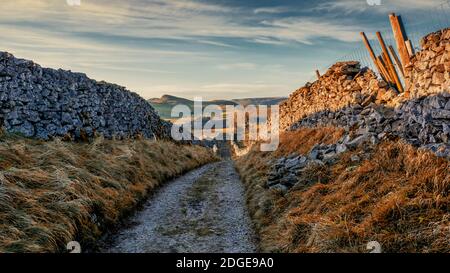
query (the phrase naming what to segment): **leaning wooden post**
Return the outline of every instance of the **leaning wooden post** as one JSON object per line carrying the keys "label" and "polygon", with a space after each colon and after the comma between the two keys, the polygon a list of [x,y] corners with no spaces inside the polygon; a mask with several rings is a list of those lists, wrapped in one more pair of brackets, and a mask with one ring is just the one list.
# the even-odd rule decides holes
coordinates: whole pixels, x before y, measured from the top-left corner
{"label": "leaning wooden post", "polygon": [[401,75],[402,75],[403,79],[405,79],[405,75],[402,64],[392,45],[389,45],[389,49],[391,54],[392,55],[397,66],[400,71]]}
{"label": "leaning wooden post", "polygon": [[319,81],[321,76],[319,70],[316,70],[316,75],[318,79]]}
{"label": "leaning wooden post", "polygon": [[415,53],[414,50],[411,40],[407,40],[406,43],[405,41],[406,47],[411,58],[413,57]]}
{"label": "leaning wooden post", "polygon": [[382,78],[386,81],[388,81],[387,80],[379,64],[376,56],[369,41],[368,40],[366,35],[364,32],[360,32],[361,35],[364,43],[374,64]]}
{"label": "leaning wooden post", "polygon": [[387,83],[391,84],[393,82],[391,78],[390,79],[390,74],[388,72],[383,60],[382,56],[378,56],[377,59],[377,63],[380,68],[381,74]]}
{"label": "leaning wooden post", "polygon": [[389,75],[389,76],[393,83],[395,82],[392,79],[394,78],[388,65],[387,66],[388,62],[388,58],[387,60],[388,56],[383,52],[381,54],[382,61],[383,59],[383,64],[384,64],[387,71]]}
{"label": "leaning wooden post", "polygon": [[380,32],[377,32],[376,34],[380,43],[382,50],[386,60],[385,60],[387,68],[390,73],[391,77],[394,81],[397,87],[399,92],[403,92],[405,90],[404,89],[398,75],[397,71],[396,71],[392,61],[385,43],[383,38]]}
{"label": "leaning wooden post", "polygon": [[410,64],[410,56],[407,48],[405,43],[406,39],[402,29],[402,27],[398,16],[395,15],[395,13],[393,13],[389,15],[389,17],[393,32],[400,58],[403,66],[403,70],[406,71],[406,66]]}

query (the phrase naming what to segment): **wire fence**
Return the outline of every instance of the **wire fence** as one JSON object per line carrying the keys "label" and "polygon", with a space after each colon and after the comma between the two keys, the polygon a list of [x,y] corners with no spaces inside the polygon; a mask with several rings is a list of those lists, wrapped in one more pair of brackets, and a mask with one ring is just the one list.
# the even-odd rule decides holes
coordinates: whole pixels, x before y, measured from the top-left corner
{"label": "wire fence", "polygon": [[[448,0],[436,6],[430,6],[424,9],[419,13],[416,11],[406,11],[397,13],[403,24],[403,28],[406,35],[411,42],[413,50],[416,52],[421,50],[420,40],[428,34],[434,32],[450,27],[450,0]],[[361,63],[361,66],[369,68],[378,74],[378,72],[367,49],[362,40],[354,48],[344,55],[337,58],[332,62],[325,66],[317,68],[322,76],[333,64],[338,62],[357,61]],[[391,45],[398,51],[389,18],[386,13],[386,22],[374,31],[380,32],[387,46]],[[382,51],[380,44],[374,33],[366,32],[367,36],[376,56],[381,55]],[[318,79],[316,73],[311,72],[311,76],[309,82],[313,82]]]}

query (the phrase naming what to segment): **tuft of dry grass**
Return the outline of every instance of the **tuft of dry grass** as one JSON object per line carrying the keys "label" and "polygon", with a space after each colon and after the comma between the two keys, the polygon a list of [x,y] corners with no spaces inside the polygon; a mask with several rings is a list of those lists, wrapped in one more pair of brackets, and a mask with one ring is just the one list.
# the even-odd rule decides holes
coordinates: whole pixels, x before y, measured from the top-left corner
{"label": "tuft of dry grass", "polygon": [[293,131],[289,131],[283,132],[280,136],[280,143],[282,143],[276,153],[277,156],[286,156],[293,153],[306,154],[310,151],[312,147],[318,143],[322,143],[327,145],[335,143],[342,137],[345,132],[345,130],[341,128],[331,127],[321,127],[319,128],[304,128],[301,130]]}
{"label": "tuft of dry grass", "polygon": [[[366,243],[374,240],[380,242],[385,252],[450,252],[450,162],[446,159],[437,157],[431,152],[420,150],[400,141],[388,141],[370,149],[366,147],[344,153],[336,164],[326,167],[327,181],[321,182],[315,170],[307,171],[302,179],[318,180],[312,186],[283,195],[263,188],[269,167],[268,163],[264,158],[276,158],[277,154],[264,154],[254,151],[239,160],[237,164],[247,189],[248,201],[252,217],[257,227],[261,242],[261,250],[265,252],[366,252]],[[370,157],[360,162],[351,161],[352,155],[365,153]],[[282,140],[281,146],[285,145]]]}
{"label": "tuft of dry grass", "polygon": [[146,198],[153,189],[168,180],[206,163],[216,160],[215,156],[207,149],[196,146],[186,146],[166,141],[134,140],[106,140],[98,137],[91,143],[81,143],[65,142],[58,140],[47,142],[23,138],[15,135],[0,134],[0,252],[53,252],[62,251],[68,242],[75,239],[81,242],[84,247],[93,246],[101,234],[110,226],[116,223]]}

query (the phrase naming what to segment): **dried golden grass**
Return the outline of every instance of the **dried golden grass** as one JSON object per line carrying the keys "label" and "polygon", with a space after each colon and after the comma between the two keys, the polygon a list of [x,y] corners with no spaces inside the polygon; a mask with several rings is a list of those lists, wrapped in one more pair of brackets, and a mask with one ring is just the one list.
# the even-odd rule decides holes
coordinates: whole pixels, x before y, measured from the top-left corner
{"label": "dried golden grass", "polygon": [[[247,187],[247,192],[251,214],[257,226],[261,241],[261,250],[269,252],[277,251],[286,252],[365,252],[366,243],[375,240],[380,242],[385,252],[450,252],[450,164],[448,160],[436,157],[433,153],[419,150],[400,141],[396,142],[389,141],[369,149],[348,152],[342,155],[338,163],[327,167],[327,182],[317,181],[311,187],[291,192],[283,196],[263,188],[269,166],[260,153],[254,152],[239,160],[237,165]],[[371,158],[358,163],[352,162],[351,155],[369,152]],[[308,179],[318,179],[316,173],[307,174]],[[264,158],[273,158],[274,154],[265,154]],[[265,173],[256,173],[257,169],[266,169]]]}
{"label": "dried golden grass", "polygon": [[303,128],[302,130],[292,131],[283,132],[280,136],[280,143],[282,143],[278,149],[276,153],[277,156],[285,156],[294,153],[302,154],[306,154],[310,151],[312,147],[318,143],[328,144],[332,144],[337,142],[343,135],[345,131],[342,129],[334,127],[321,127],[320,129],[316,128]]}
{"label": "dried golden grass", "polygon": [[128,213],[156,187],[167,180],[215,159],[209,150],[195,146],[183,146],[164,141],[130,140],[118,141],[99,138],[89,144],[66,142],[58,140],[48,142],[26,139],[18,136],[1,134],[0,142],[0,252],[53,252],[62,250],[67,242],[76,239],[82,242],[84,246],[92,246],[106,228],[116,223],[122,217]]}

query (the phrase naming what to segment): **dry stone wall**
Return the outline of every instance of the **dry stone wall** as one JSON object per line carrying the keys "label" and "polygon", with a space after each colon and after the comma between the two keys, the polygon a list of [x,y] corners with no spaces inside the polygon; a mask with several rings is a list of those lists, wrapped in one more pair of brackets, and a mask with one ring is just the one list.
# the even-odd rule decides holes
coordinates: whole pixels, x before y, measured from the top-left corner
{"label": "dry stone wall", "polygon": [[323,125],[331,125],[345,128],[348,133],[352,132],[358,136],[362,136],[366,139],[372,139],[376,142],[383,139],[393,137],[399,137],[416,146],[428,147],[432,150],[444,149],[442,156],[450,156],[450,93],[437,94],[437,95],[408,100],[395,108],[384,105],[380,105],[372,103],[367,106],[363,107],[359,105],[355,105],[341,109],[337,111],[324,111],[313,114],[295,124],[290,128],[293,130],[303,127],[311,127]]}
{"label": "dry stone wall", "polygon": [[449,92],[450,88],[450,29],[434,32],[421,39],[421,44],[422,50],[417,53],[412,59],[412,63],[408,66],[406,71],[407,79],[407,90],[412,98],[419,98],[424,96],[428,96],[445,92]]}
{"label": "dry stone wall", "polygon": [[[423,50],[415,55],[406,72],[407,93],[401,94],[376,77],[372,71],[360,68],[358,62],[337,63],[315,83],[309,84],[294,92],[287,101],[281,105],[281,130],[294,130],[304,127],[326,126],[331,125],[344,128],[346,132],[337,143],[328,145],[318,143],[307,155],[294,154],[278,159],[271,164],[271,169],[266,186],[284,192],[305,187],[310,181],[300,179],[303,171],[312,165],[325,165],[334,164],[342,153],[360,146],[369,147],[385,139],[400,138],[418,147],[430,150],[440,157],[450,158],[450,28],[428,35],[421,40]],[[352,159],[356,161],[364,160],[365,153]]]}
{"label": "dry stone wall", "polygon": [[[294,124],[290,129],[294,130],[304,127],[316,127],[322,125],[332,125],[345,128],[345,135],[335,144],[317,144],[305,155],[294,154],[279,159],[271,164],[271,168],[266,187],[286,192],[291,189],[300,189],[312,182],[301,178],[303,172],[312,166],[331,165],[338,161],[340,154],[361,146],[370,147],[386,139],[394,139],[399,137],[416,146],[433,151],[438,157],[450,158],[450,93],[443,92],[435,95],[406,100],[396,107],[391,107],[371,102],[368,106],[354,105],[335,111],[327,110],[315,113]],[[352,159],[352,161],[359,161],[364,159],[365,153]]]}
{"label": "dry stone wall", "polygon": [[402,138],[418,146],[426,146],[444,144],[448,146],[450,137],[450,29],[432,33],[423,38],[421,42],[423,49],[412,58],[412,62],[407,69],[407,92],[399,95],[396,90],[377,78],[373,72],[367,69],[360,69],[358,62],[336,63],[315,83],[309,84],[293,93],[288,100],[281,105],[281,130],[294,130],[304,126],[331,125],[339,126],[353,131],[364,132],[380,139],[389,135],[394,135]]}
{"label": "dry stone wall", "polygon": [[28,60],[19,59],[6,52],[0,52],[0,122],[7,131],[41,139],[48,139],[56,136],[67,137],[74,139],[102,135],[107,138],[116,137],[121,138],[139,135],[149,138],[169,138],[170,124],[161,120],[150,104],[138,95],[127,90],[123,87],[105,82],[98,82],[89,78],[84,74],[67,71],[44,68]]}
{"label": "dry stone wall", "polygon": [[336,111],[348,106],[357,104],[365,106],[372,102],[383,103],[388,103],[399,94],[396,90],[388,86],[386,82],[378,80],[376,74],[369,69],[365,68],[361,69],[359,62],[341,62],[334,65],[314,83],[309,83],[292,94],[287,101],[283,102],[280,106],[280,128],[282,131],[287,130],[294,124],[300,120],[312,114],[325,110]]}

